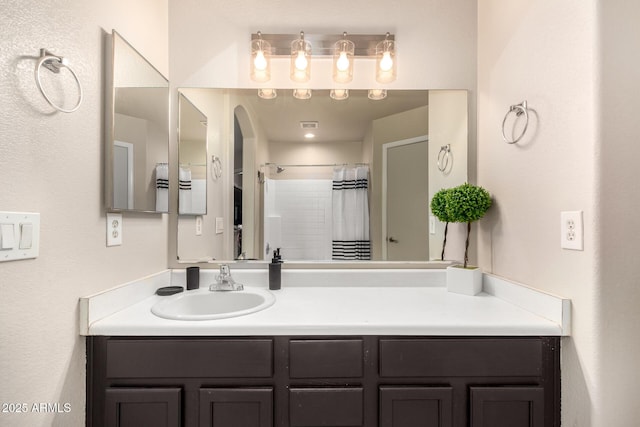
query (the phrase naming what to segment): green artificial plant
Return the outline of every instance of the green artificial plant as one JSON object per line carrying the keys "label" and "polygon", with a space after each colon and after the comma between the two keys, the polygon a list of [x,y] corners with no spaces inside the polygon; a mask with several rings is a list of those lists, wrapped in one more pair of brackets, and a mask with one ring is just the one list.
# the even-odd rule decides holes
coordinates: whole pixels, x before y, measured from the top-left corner
{"label": "green artificial plant", "polygon": [[446,208],[446,194],[449,189],[442,189],[435,193],[431,201],[430,206],[431,211],[436,218],[440,221],[445,223],[444,236],[441,256],[441,260],[445,261],[444,260],[445,254],[445,250],[447,239],[448,227],[450,220]]}
{"label": "green artificial plant", "polygon": [[480,219],[483,217],[492,204],[491,196],[488,191],[481,187],[466,183],[449,190],[445,193],[445,208],[449,221],[462,223],[467,222],[467,234],[465,248],[464,263],[463,267],[467,269],[468,261],[468,250],[471,227],[471,223]]}

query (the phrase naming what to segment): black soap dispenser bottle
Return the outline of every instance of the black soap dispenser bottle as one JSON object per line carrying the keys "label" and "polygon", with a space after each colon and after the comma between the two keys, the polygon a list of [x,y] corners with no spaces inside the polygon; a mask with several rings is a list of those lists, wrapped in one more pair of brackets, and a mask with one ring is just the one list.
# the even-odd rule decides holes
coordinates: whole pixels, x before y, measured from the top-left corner
{"label": "black soap dispenser bottle", "polygon": [[280,247],[274,251],[272,260],[269,266],[269,290],[277,290],[281,289],[281,269],[282,259],[280,253]]}

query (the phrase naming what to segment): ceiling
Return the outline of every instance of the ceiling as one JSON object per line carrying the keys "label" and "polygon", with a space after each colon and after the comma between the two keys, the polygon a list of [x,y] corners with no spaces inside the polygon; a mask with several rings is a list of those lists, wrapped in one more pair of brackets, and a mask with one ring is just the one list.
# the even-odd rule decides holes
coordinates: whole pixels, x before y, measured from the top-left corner
{"label": "ceiling", "polygon": [[317,121],[319,125],[314,131],[313,142],[354,142],[363,140],[369,125],[373,120],[409,110],[428,104],[428,90],[398,90],[390,91],[385,99],[378,101],[368,99],[366,90],[350,90],[348,100],[337,101],[330,98],[328,90],[314,90],[310,100],[300,100],[293,98],[291,89],[278,90],[277,99],[269,100],[258,98],[256,89],[238,89],[235,93],[239,93],[243,100],[256,114],[260,124],[270,142],[305,142],[304,134],[308,132],[299,125],[303,121]]}

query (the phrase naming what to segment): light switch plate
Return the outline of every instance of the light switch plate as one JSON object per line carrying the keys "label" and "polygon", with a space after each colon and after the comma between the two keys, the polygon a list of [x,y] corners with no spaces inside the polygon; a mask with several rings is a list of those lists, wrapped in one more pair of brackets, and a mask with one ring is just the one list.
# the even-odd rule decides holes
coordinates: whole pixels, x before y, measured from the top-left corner
{"label": "light switch plate", "polygon": [[16,212],[0,212],[0,242],[0,262],[36,258],[39,256],[40,213]]}
{"label": "light switch plate", "polygon": [[224,225],[223,218],[221,217],[216,217],[215,222],[215,228],[216,234],[219,234],[223,233],[224,229]]}
{"label": "light switch plate", "polygon": [[107,245],[108,247],[122,245],[122,214],[118,213],[107,213],[106,218],[106,231]]}

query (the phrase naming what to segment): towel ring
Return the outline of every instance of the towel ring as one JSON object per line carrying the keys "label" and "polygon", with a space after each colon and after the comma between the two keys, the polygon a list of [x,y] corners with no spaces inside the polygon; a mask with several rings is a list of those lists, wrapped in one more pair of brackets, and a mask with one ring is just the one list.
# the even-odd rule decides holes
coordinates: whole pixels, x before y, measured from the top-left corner
{"label": "towel ring", "polygon": [[[519,141],[525,134],[527,130],[529,122],[529,118],[527,106],[527,102],[526,100],[519,104],[510,106],[509,110],[506,114],[503,120],[502,125],[502,135],[505,142],[509,144],[513,144]],[[519,117],[524,114],[525,116],[525,124],[523,129],[521,133],[518,137],[513,140],[508,139],[505,133],[505,127],[506,121],[511,112],[515,112],[516,116]]]}
{"label": "towel ring", "polygon": [[[47,102],[57,110],[66,113],[70,113],[76,111],[82,103],[83,97],[83,91],[78,77],[74,71],[69,67],[69,63],[67,59],[63,57],[55,55],[43,48],[40,48],[40,57],[35,68],[35,77],[37,86]],[[79,93],[77,103],[73,108],[67,109],[61,107],[57,105],[51,100],[42,87],[40,73],[43,66],[56,74],[60,72],[60,68],[64,67],[67,68],[74,78],[77,84]]]}
{"label": "towel ring", "polygon": [[441,147],[441,148],[438,154],[437,164],[438,170],[439,170],[444,173],[446,170],[449,164],[451,149],[450,144],[445,145]]}
{"label": "towel ring", "polygon": [[213,155],[212,158],[212,177],[213,181],[217,181],[222,175],[222,166],[220,158],[217,156]]}

